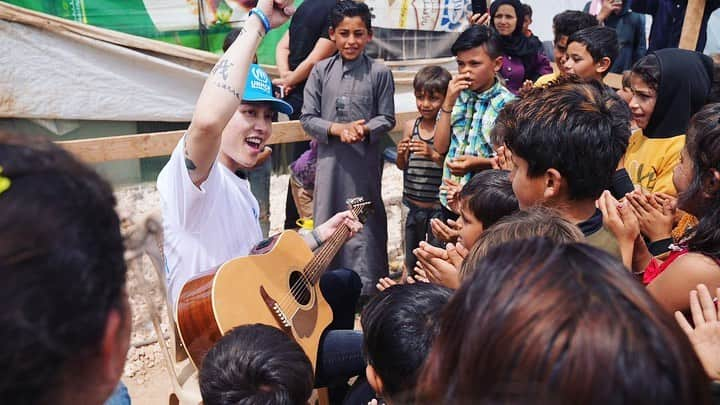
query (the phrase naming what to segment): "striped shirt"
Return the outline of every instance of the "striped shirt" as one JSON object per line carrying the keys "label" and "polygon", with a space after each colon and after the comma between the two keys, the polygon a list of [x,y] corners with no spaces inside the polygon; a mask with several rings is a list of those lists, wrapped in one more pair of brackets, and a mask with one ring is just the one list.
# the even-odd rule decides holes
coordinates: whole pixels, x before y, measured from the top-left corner
{"label": "striped shirt", "polygon": [[[463,176],[456,176],[451,174],[447,164],[455,158],[462,155],[468,155],[486,158],[494,157],[495,153],[490,143],[490,132],[494,126],[497,115],[507,103],[516,97],[500,83],[497,79],[495,85],[489,89],[479,94],[470,90],[463,90],[457,99],[451,115],[451,131],[450,144],[443,168],[443,179],[451,179],[464,185],[474,173],[467,173]],[[445,195],[441,193],[440,198],[442,204],[447,207],[447,200]]]}
{"label": "striped shirt", "polygon": [[[404,174],[404,183],[403,196],[413,200],[423,202],[438,202],[438,197],[439,187],[442,181],[442,168],[429,158],[411,153],[408,160],[408,164]],[[411,137],[411,140],[420,140],[425,142],[432,146],[434,145],[434,134],[431,139],[427,140],[420,138],[419,127],[422,117],[418,117],[414,125]]]}

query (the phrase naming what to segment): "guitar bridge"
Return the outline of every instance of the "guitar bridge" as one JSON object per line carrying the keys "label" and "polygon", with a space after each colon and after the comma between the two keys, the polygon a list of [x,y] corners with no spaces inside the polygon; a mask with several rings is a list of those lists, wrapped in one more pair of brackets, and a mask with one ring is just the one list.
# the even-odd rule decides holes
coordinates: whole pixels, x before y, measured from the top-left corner
{"label": "guitar bridge", "polygon": [[266,305],[269,309],[282,330],[291,337],[293,337],[290,320],[288,318],[275,300],[269,296],[262,285],[260,288],[260,294],[264,301]]}

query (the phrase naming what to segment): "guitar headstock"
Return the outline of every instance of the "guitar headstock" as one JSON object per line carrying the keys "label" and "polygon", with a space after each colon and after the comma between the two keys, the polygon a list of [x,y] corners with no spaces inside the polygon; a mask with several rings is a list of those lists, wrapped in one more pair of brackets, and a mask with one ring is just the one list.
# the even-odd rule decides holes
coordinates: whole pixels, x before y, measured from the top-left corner
{"label": "guitar headstock", "polygon": [[348,209],[354,213],[356,217],[361,223],[365,223],[367,218],[372,211],[373,207],[373,203],[371,201],[367,201],[362,197],[354,197],[346,200],[346,204],[348,205]]}

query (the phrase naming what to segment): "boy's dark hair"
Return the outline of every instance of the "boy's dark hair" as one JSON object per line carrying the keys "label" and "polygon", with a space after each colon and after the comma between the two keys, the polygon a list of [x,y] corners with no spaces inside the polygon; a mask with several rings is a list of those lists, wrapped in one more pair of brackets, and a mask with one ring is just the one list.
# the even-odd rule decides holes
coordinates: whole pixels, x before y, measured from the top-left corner
{"label": "boy's dark hair", "polygon": [[439,334],[428,356],[418,384],[417,404],[589,404],[710,404],[709,379],[689,341],[670,314],[630,275],[620,261],[605,252],[582,243],[559,244],[544,238],[508,242],[490,250],[485,257],[474,263],[472,275],[464,281],[443,310]]}
{"label": "boy's dark hair", "polygon": [[302,348],[293,340],[277,328],[260,324],[238,326],[220,339],[206,355],[198,377],[204,405],[249,404],[306,404],[312,392],[314,379],[312,365]]}
{"label": "boy's dark hair", "polygon": [[460,34],[451,47],[451,52],[456,57],[458,53],[479,47],[483,47],[488,55],[493,59],[502,55],[502,46],[499,35],[494,30],[487,26],[483,25],[472,25]]}
{"label": "boy's dark hair", "polygon": [[515,100],[505,103],[505,106],[501,109],[496,118],[495,123],[490,132],[490,140],[493,147],[504,146],[504,139],[507,128],[513,125],[514,116],[513,109],[515,104]]}
{"label": "boy's dark hair", "polygon": [[533,15],[533,11],[530,5],[523,3],[522,2],[522,6],[524,13],[524,15],[530,17],[531,19]]}
{"label": "boy's dark hair", "polygon": [[583,29],[599,25],[597,18],[591,14],[575,10],[567,10],[554,16],[553,21],[553,26],[554,40],[556,44],[563,35],[569,37],[576,32]]}
{"label": "boy's dark hair", "polygon": [[593,57],[593,62],[597,63],[605,57],[609,58],[611,63],[607,70],[603,74],[603,76],[608,73],[613,62],[617,59],[619,52],[619,44],[616,29],[602,26],[594,26],[577,31],[568,37],[568,45],[573,42],[579,43],[585,46],[588,52]]}
{"label": "boy's dark hair", "polygon": [[50,141],[37,137],[12,135],[0,132],[0,177],[7,180],[9,187],[0,194],[0,268],[3,282],[0,287],[0,299],[3,309],[0,319],[0,360],[4,366],[4,376],[0,382],[0,397],[3,403],[24,404],[57,403],[67,389],[63,384],[97,374],[91,367],[97,367],[96,356],[101,350],[109,312],[116,309],[123,317],[130,317],[124,293],[126,268],[119,218],[115,210],[116,201],[111,186],[93,170]]}
{"label": "boy's dark hair", "polygon": [[413,87],[415,92],[423,92],[429,94],[437,93],[444,96],[446,93],[448,85],[453,76],[444,68],[440,66],[425,66],[416,73],[413,82]]}
{"label": "boy's dark hair", "polygon": [[532,90],[514,106],[515,121],[505,134],[505,143],[512,153],[528,162],[528,176],[539,176],[551,168],[558,170],[568,184],[568,199],[573,200],[597,199],[605,189],[610,188],[615,170],[628,145],[629,131],[629,113],[627,105],[613,91],[597,81],[586,82],[573,76],[563,76],[547,88]]}
{"label": "boy's dark hair", "polygon": [[427,283],[417,283],[393,286],[373,296],[362,312],[361,321],[364,337],[364,349],[367,360],[381,379],[383,384],[383,394],[399,403],[413,403],[413,394],[419,373],[439,329],[439,318],[442,310],[452,294],[452,290],[435,284]]}
{"label": "boy's dark hair", "polygon": [[371,23],[371,11],[365,3],[356,2],[352,0],[339,0],[330,12],[330,25],[333,29],[339,25],[345,18],[360,17],[364,23],[368,32],[372,32]]}
{"label": "boy's dark hair", "polygon": [[518,201],[512,189],[512,184],[509,178],[509,172],[502,170],[484,170],[474,175],[463,187],[460,192],[458,197],[462,204],[467,207],[479,221],[483,224],[483,228],[487,228],[493,225],[500,219],[515,212],[519,209]]}
{"label": "boy's dark hair", "polygon": [[632,73],[639,76],[647,85],[650,88],[657,92],[659,88],[661,74],[659,62],[657,56],[654,54],[647,54],[636,62],[631,69]]}

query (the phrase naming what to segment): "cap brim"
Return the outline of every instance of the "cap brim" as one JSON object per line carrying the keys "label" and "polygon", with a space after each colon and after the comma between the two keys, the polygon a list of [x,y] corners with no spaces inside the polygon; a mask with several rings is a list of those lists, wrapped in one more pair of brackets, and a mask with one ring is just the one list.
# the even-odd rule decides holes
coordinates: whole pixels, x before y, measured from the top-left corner
{"label": "cap brim", "polygon": [[291,105],[283,100],[278,98],[270,97],[258,97],[260,98],[247,99],[243,99],[244,102],[266,102],[271,104],[274,111],[281,112],[289,116],[293,113],[293,109]]}

